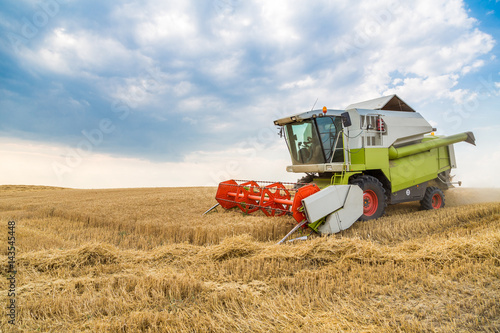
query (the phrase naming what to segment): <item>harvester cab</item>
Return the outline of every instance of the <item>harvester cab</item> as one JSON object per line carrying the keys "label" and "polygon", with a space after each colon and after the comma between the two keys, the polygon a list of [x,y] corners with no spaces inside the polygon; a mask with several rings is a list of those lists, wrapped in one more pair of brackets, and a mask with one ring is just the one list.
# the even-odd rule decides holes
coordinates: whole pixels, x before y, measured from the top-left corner
{"label": "harvester cab", "polygon": [[325,107],[321,110],[314,110],[276,120],[274,124],[281,127],[290,155],[292,164],[286,168],[288,172],[306,173],[297,183],[267,183],[229,180],[220,184],[216,196],[218,203],[226,209],[237,207],[248,213],[259,210],[270,216],[292,214],[300,226],[306,226],[319,233],[335,233],[348,228],[357,220],[376,219],[383,215],[386,205],[419,200],[423,209],[437,209],[443,207],[445,203],[443,191],[453,186],[450,170],[457,166],[453,144],[462,141],[475,144],[473,132],[467,132],[446,137],[434,136],[435,129],[422,116],[396,95],[392,95],[350,105],[344,110],[332,110]]}

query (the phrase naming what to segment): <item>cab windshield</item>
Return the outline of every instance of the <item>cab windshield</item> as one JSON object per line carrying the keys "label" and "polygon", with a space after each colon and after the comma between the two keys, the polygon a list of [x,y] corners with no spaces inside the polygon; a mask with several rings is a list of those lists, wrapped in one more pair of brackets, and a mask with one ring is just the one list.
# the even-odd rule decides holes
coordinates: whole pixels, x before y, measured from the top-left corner
{"label": "cab windshield", "polygon": [[296,123],[292,123],[285,125],[285,132],[287,144],[289,149],[293,164],[320,164],[334,162],[343,162],[342,137],[341,132],[342,128],[341,124],[340,117],[319,117],[321,118],[310,119]]}

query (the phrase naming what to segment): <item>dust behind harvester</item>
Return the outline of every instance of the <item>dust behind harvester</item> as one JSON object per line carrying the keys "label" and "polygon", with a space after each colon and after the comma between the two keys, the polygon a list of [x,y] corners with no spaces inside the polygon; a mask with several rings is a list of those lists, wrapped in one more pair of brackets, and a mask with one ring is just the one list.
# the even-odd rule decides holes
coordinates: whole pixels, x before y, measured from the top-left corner
{"label": "dust behind harvester", "polygon": [[299,224],[319,233],[335,233],[348,228],[357,220],[375,219],[383,215],[386,205],[419,200],[423,209],[439,209],[445,205],[444,191],[453,186],[451,169],[457,167],[453,144],[462,141],[475,144],[474,133],[469,132],[443,137],[434,135],[435,129],[418,113],[396,95],[392,95],[351,105],[344,110],[315,110],[276,120],[275,125],[279,126],[288,146],[292,162],[286,171],[306,174],[298,183],[264,182],[228,180],[219,184],[215,200],[225,209],[238,208],[249,214],[260,210],[268,216],[292,215]]}

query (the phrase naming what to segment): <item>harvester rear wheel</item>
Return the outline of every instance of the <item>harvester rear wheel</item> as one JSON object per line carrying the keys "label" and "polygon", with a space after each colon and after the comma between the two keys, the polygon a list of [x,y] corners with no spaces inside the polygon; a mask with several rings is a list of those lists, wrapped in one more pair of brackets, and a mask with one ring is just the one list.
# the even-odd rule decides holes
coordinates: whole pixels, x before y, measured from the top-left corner
{"label": "harvester rear wheel", "polygon": [[372,176],[364,175],[354,179],[351,184],[359,186],[363,191],[363,215],[358,219],[363,221],[380,218],[384,214],[386,205],[386,201],[385,190],[381,182],[376,178]]}
{"label": "harvester rear wheel", "polygon": [[427,188],[424,197],[420,202],[423,209],[428,210],[437,209],[441,208],[445,206],[445,203],[444,194],[442,190],[436,187],[431,186]]}

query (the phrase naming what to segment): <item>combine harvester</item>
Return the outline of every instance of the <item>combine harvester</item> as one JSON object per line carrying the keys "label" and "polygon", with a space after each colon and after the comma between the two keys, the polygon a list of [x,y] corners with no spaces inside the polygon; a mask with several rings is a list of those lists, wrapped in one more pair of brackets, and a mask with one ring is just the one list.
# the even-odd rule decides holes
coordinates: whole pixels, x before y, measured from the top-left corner
{"label": "combine harvester", "polygon": [[307,227],[321,234],[337,233],[350,227],[355,221],[375,219],[383,215],[387,205],[419,200],[423,209],[440,209],[445,203],[443,191],[453,186],[450,171],[456,164],[453,144],[464,141],[476,145],[472,131],[445,137],[434,136],[435,129],[418,113],[396,95],[392,95],[351,105],[344,110],[330,110],[325,107],[321,110],[315,110],[276,120],[274,124],[280,127],[291,155],[292,165],[287,167],[287,172],[307,173],[298,183],[264,182],[228,180],[220,183],[216,196],[217,204],[206,212],[210,211],[219,205],[226,209],[238,207],[247,214],[260,210],[269,216],[293,215],[298,224],[280,243],[300,227]]}

